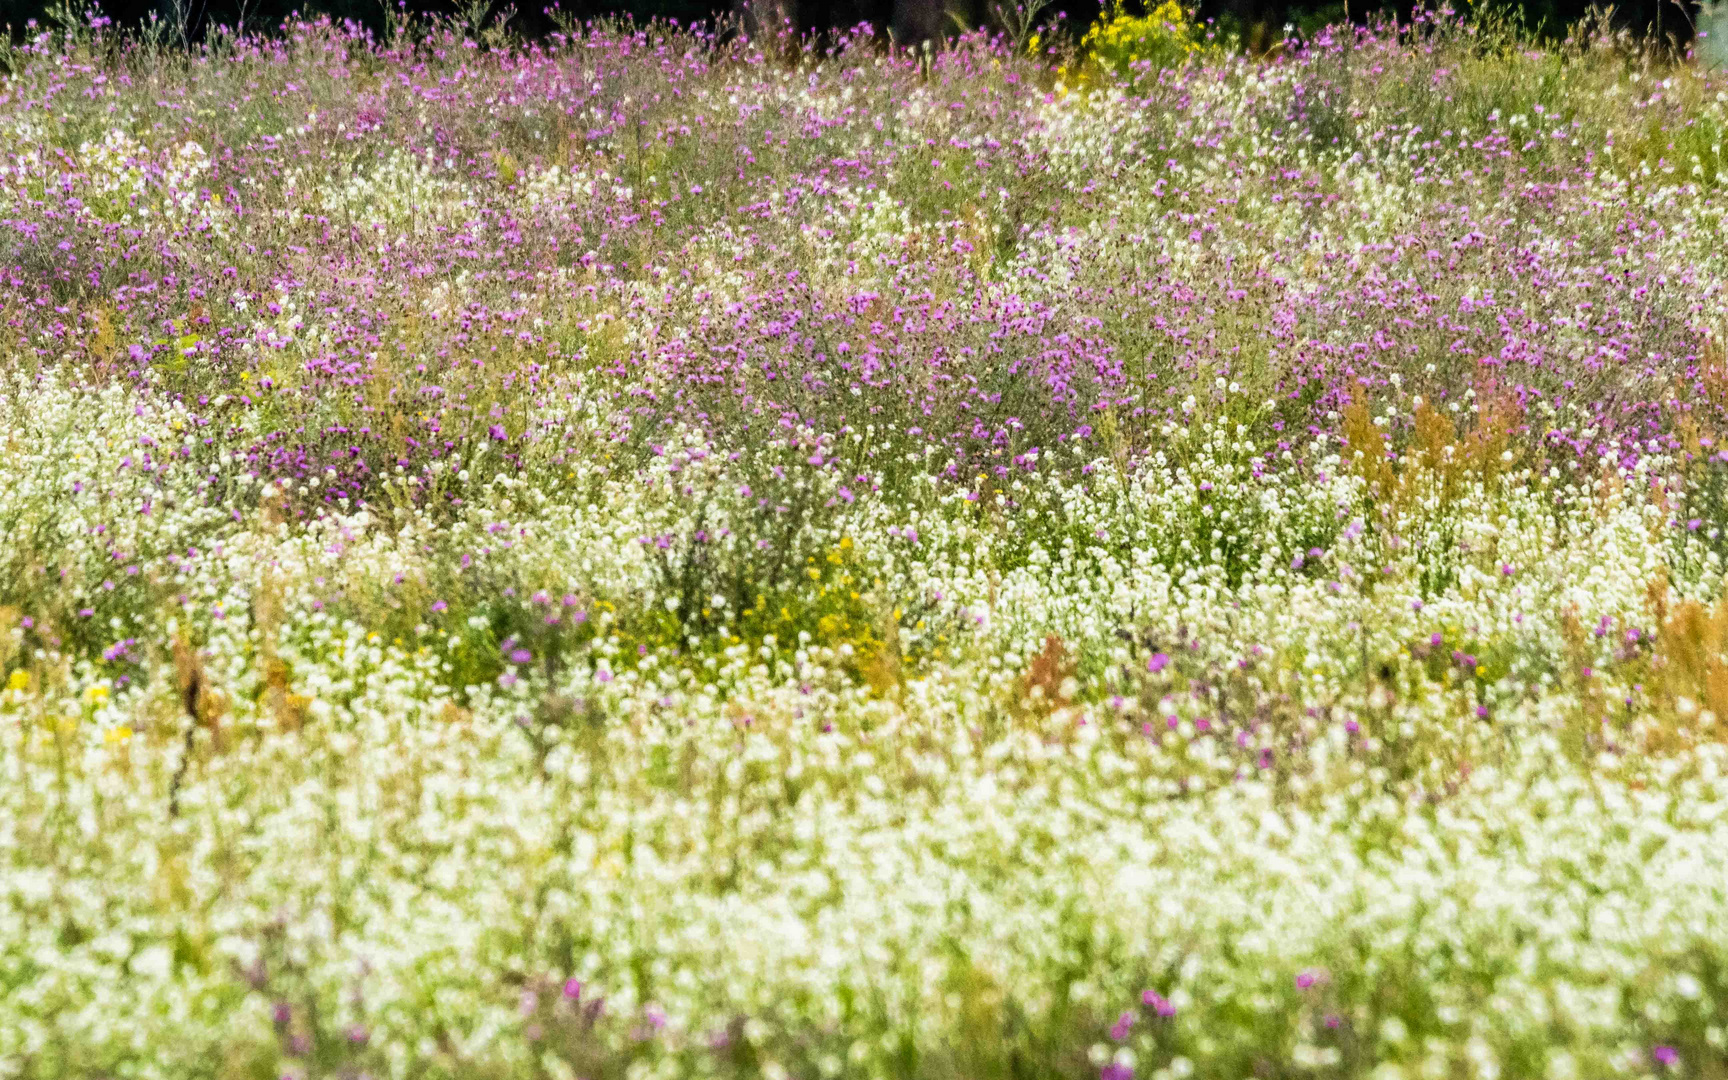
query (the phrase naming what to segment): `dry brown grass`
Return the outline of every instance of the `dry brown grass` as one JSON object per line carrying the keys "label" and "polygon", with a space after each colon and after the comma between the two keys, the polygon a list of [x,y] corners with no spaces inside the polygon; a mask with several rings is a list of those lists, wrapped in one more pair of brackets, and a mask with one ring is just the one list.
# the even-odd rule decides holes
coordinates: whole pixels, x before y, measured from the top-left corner
{"label": "dry brown grass", "polygon": [[1435,495],[1443,502],[1452,502],[1472,483],[1488,488],[1524,463],[1523,440],[1514,437],[1525,413],[1511,393],[1495,379],[1480,376],[1473,387],[1475,406],[1470,424],[1462,430],[1451,418],[1425,401],[1417,406],[1408,431],[1396,435],[1376,424],[1365,399],[1357,395],[1341,413],[1346,465],[1361,475],[1376,498],[1398,511],[1412,510],[1422,495]]}
{"label": "dry brown grass", "polygon": [[1658,708],[1645,736],[1646,748],[1654,752],[1675,751],[1698,741],[1723,739],[1725,732],[1718,719],[1728,716],[1728,595],[1711,604],[1685,599],[1667,606],[1659,630],[1652,667]]}

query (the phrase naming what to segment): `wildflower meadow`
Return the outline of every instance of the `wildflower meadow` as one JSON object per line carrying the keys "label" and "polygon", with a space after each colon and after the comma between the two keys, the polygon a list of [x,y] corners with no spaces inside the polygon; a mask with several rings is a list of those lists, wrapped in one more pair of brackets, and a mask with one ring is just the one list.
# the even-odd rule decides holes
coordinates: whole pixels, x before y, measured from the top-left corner
{"label": "wildflower meadow", "polygon": [[0,50],[0,1078],[731,1078],[911,1080],[1728,1077],[1728,76],[1600,25],[1551,44],[1444,10],[1318,33],[1249,58],[1171,4],[1056,39],[981,31],[913,50],[872,35],[747,37],[672,24],[578,23],[531,42],[484,21],[393,19],[384,35],[316,19],[186,43],[70,16]]}

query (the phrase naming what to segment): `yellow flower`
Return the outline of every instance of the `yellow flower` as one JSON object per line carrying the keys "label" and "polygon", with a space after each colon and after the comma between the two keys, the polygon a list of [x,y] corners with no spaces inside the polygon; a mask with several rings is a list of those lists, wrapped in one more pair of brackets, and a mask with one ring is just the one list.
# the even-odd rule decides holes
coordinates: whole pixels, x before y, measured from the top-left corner
{"label": "yellow flower", "polygon": [[111,745],[121,745],[129,741],[133,734],[132,730],[129,726],[122,724],[108,730],[105,734],[105,741]]}
{"label": "yellow flower", "polygon": [[92,685],[85,690],[83,695],[87,704],[96,705],[107,699],[109,692],[108,687],[101,685]]}
{"label": "yellow flower", "polygon": [[22,692],[28,689],[30,677],[26,671],[21,669],[12,672],[7,681],[7,690]]}
{"label": "yellow flower", "polygon": [[1174,0],[1167,0],[1145,16],[1136,17],[1125,14],[1114,4],[1108,4],[1081,41],[1083,47],[1094,64],[1126,77],[1140,63],[1150,63],[1154,68],[1175,66],[1182,58],[1200,51],[1199,32],[1184,9]]}

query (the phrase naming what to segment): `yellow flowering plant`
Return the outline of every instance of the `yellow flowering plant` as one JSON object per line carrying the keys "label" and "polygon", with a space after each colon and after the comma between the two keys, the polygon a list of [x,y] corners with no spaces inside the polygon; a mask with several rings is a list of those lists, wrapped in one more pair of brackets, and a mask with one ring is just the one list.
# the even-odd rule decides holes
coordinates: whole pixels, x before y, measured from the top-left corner
{"label": "yellow flowering plant", "polygon": [[1088,30],[1081,42],[1086,58],[1086,68],[1081,77],[1106,72],[1119,78],[1131,78],[1139,73],[1177,67],[1202,49],[1202,36],[1190,13],[1174,0],[1166,0],[1142,15],[1130,15],[1116,2],[1107,3],[1096,22]]}

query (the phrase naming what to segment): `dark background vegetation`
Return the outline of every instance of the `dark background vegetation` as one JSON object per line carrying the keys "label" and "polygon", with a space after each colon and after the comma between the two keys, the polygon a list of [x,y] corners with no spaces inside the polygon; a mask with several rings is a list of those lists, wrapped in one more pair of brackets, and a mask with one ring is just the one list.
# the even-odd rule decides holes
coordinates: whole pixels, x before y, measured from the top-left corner
{"label": "dark background vegetation", "polygon": [[[991,25],[999,0],[750,0],[758,14],[789,18],[802,32],[819,31],[868,23],[904,42],[952,32],[958,26]],[[235,26],[244,14],[247,27],[269,29],[294,12],[354,20],[379,29],[384,22],[384,4],[400,0],[93,0],[104,15],[131,25],[153,14],[169,20],[184,12],[194,38],[213,25]],[[1250,48],[1264,47],[1281,38],[1286,23],[1307,32],[1329,23],[1409,14],[1409,0],[1349,0],[1348,10],[1343,0],[1198,0],[1199,15],[1239,35]],[[683,23],[712,19],[718,14],[748,15],[743,0],[558,0],[563,11],[580,19],[611,15],[678,20]],[[1697,0],[1611,0],[1614,23],[1682,42],[1690,41]],[[1521,22],[1528,31],[1554,37],[1605,0],[1476,0],[1494,3],[1497,11]],[[555,28],[541,8],[553,0],[490,0],[493,14],[513,4],[512,28],[525,35],[536,36]],[[1057,21],[1078,32],[1098,16],[1101,0],[1055,0],[1040,13],[1040,22]],[[0,23],[20,37],[30,19],[42,20],[52,0],[0,0]],[[449,15],[487,0],[405,0],[409,11]],[[1142,0],[1118,0],[1123,8],[1138,14]],[[1455,6],[1468,7],[1471,0],[1454,0]]]}

